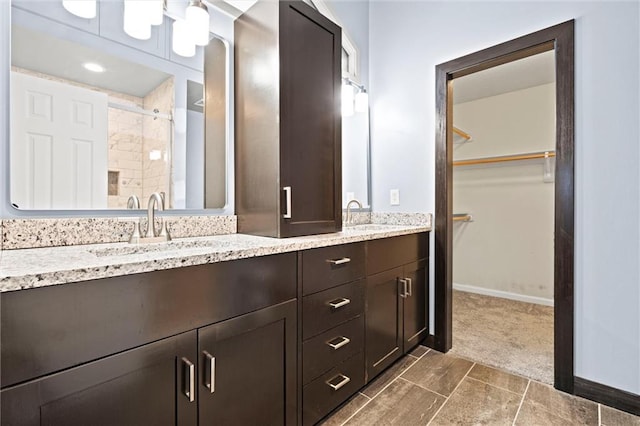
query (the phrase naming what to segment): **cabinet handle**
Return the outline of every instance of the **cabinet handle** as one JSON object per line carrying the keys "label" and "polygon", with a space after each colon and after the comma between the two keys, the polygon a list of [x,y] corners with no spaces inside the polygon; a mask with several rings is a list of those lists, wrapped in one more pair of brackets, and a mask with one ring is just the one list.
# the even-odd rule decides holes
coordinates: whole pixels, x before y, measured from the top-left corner
{"label": "cabinet handle", "polygon": [[[350,378],[341,374],[339,374],[326,382],[335,392],[350,382]],[[332,382],[341,377],[342,378],[337,384],[333,384]]]}
{"label": "cabinet handle", "polygon": [[[350,339],[346,337],[342,336],[334,339],[326,343],[333,349],[336,350],[350,343]],[[340,339],[340,341],[336,343],[332,343],[337,339]]]}
{"label": "cabinet handle", "polygon": [[185,395],[189,400],[189,402],[193,402],[195,398],[194,379],[195,381],[195,365],[188,360],[187,358],[183,357],[182,361],[184,369],[184,382],[183,391]]}
{"label": "cabinet handle", "polygon": [[399,279],[399,281],[403,286],[402,290],[399,297],[406,298],[408,294],[407,287],[407,283],[406,279]]}
{"label": "cabinet handle", "polygon": [[283,189],[285,193],[285,197],[286,209],[285,213],[283,214],[283,218],[288,219],[292,218],[292,190],[291,186],[284,186]]}
{"label": "cabinet handle", "polygon": [[215,362],[215,357],[206,351],[202,351],[205,357],[205,387],[210,390],[210,394],[215,392],[215,370],[216,366]]}
{"label": "cabinet handle", "polygon": [[332,264],[333,265],[339,265],[346,264],[352,261],[351,260],[351,259],[347,257],[343,257],[345,258],[337,259],[328,259],[327,262]]}
{"label": "cabinet handle", "polygon": [[330,307],[333,309],[338,309],[351,303],[350,299],[346,298],[340,298],[342,299],[337,299],[331,302],[329,302]]}
{"label": "cabinet handle", "polygon": [[407,294],[410,298],[412,295],[412,279],[410,278],[405,278],[405,279],[408,284],[408,292]]}

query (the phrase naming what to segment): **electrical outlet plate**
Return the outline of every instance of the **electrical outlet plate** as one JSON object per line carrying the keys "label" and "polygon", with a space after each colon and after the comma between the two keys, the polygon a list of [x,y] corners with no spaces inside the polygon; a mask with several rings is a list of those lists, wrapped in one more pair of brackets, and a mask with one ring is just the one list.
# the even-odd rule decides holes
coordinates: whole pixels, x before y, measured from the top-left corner
{"label": "electrical outlet plate", "polygon": [[391,190],[390,191],[390,205],[395,206],[400,205],[400,202],[399,189],[393,189]]}

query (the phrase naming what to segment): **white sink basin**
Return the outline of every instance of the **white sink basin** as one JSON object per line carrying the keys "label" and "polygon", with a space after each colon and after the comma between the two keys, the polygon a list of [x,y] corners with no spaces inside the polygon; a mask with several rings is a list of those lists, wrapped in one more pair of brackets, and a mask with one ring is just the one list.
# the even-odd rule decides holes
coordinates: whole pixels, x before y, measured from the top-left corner
{"label": "white sink basin", "polygon": [[345,226],[343,228],[343,232],[360,232],[381,231],[390,231],[399,230],[405,227],[393,225],[379,224],[363,224],[359,225]]}

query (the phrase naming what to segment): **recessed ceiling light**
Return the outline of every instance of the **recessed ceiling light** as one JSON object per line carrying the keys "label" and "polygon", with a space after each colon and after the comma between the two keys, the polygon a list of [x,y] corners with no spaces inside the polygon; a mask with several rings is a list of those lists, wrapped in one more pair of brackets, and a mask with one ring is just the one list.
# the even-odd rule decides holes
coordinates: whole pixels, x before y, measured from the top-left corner
{"label": "recessed ceiling light", "polygon": [[93,72],[100,73],[104,72],[105,70],[106,69],[102,66],[96,63],[84,63],[83,66],[86,69]]}

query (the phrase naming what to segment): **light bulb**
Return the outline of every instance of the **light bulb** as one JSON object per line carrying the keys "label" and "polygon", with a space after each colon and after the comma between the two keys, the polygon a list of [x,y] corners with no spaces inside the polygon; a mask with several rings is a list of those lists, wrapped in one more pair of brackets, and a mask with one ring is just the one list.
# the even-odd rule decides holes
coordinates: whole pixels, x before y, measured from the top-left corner
{"label": "light bulb", "polygon": [[147,0],[124,0],[124,31],[131,37],[142,40],[148,40],[151,36],[151,25],[149,21]]}
{"label": "light bulb", "polygon": [[207,45],[209,43],[210,33],[210,23],[208,9],[200,0],[192,0],[186,10],[185,17],[191,32],[193,33],[193,39],[196,45],[203,46]]}
{"label": "light bulb", "polygon": [[342,116],[350,116],[354,114],[354,87],[349,84],[342,84]]}
{"label": "light bulb", "polygon": [[147,10],[147,19],[151,25],[161,25],[164,20],[164,0],[146,0],[145,2]]}
{"label": "light bulb", "polygon": [[195,55],[196,46],[194,41],[192,32],[191,32],[187,21],[180,20],[176,20],[173,24],[172,47],[174,52],[180,56],[191,57]]}
{"label": "light bulb", "polygon": [[77,16],[82,18],[91,19],[96,17],[96,0],[63,0],[62,3],[64,8],[69,12]]}
{"label": "light bulb", "polygon": [[368,96],[367,92],[362,89],[355,95],[355,111],[358,112],[366,112],[368,109]]}

